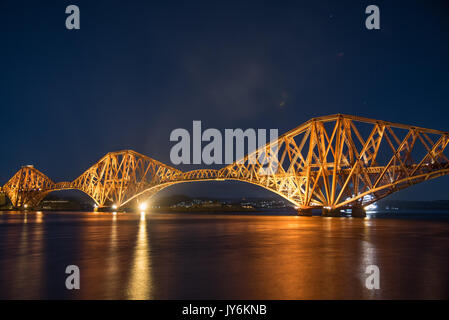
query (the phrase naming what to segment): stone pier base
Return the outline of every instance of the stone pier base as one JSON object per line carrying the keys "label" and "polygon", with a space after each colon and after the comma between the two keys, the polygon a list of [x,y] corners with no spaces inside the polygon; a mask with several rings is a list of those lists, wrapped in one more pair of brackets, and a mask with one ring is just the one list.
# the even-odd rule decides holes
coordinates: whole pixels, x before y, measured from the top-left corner
{"label": "stone pier base", "polygon": [[298,216],[312,216],[312,209],[310,208],[302,208],[298,209]]}
{"label": "stone pier base", "polygon": [[353,207],[352,210],[351,216],[354,217],[366,217],[366,212],[364,208],[362,207]]}
{"label": "stone pier base", "polygon": [[322,211],[322,216],[325,217],[340,217],[342,214],[340,209],[329,209],[323,208]]}

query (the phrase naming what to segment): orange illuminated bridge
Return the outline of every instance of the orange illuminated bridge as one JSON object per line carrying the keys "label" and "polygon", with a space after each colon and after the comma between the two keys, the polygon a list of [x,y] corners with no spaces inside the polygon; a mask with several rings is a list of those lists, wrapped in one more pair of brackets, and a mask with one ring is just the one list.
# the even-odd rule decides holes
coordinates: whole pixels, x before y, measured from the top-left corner
{"label": "orange illuminated bridge", "polygon": [[449,162],[446,148],[449,141],[449,133],[441,131],[347,115],[338,114],[312,119],[237,161],[218,170],[204,169],[184,172],[131,150],[108,153],[73,181],[56,183],[40,171],[31,166],[22,167],[1,189],[6,194],[15,208],[34,207],[49,193],[56,190],[77,189],[89,195],[99,207],[124,206],[132,201],[139,202],[147,199],[162,189],[177,183],[208,180],[238,180],[265,188],[285,198],[297,207],[300,212],[308,213],[311,208],[323,208],[323,213],[331,215],[342,209],[349,208],[356,214],[364,214],[362,208],[400,189],[449,173]]}

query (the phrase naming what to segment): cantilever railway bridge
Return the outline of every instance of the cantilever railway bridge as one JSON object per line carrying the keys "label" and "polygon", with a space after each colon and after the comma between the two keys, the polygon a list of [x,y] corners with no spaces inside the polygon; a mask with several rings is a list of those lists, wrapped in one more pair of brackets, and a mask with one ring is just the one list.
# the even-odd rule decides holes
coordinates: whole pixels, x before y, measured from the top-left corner
{"label": "cantilever railway bridge", "polygon": [[43,173],[31,166],[24,166],[1,188],[16,208],[35,207],[49,193],[56,190],[78,189],[90,196],[99,207],[115,206],[120,207],[132,201],[147,199],[162,189],[174,184],[194,181],[213,180],[236,180],[258,185],[283,197],[302,210],[320,207],[330,212],[345,208],[357,209],[374,202],[394,192],[420,182],[441,176],[449,173],[449,161],[446,148],[449,142],[449,132],[423,128],[354,116],[337,114],[312,119],[247,155],[241,160],[217,170],[203,169],[184,172],[131,150],[108,153],[72,182],[54,182]]}

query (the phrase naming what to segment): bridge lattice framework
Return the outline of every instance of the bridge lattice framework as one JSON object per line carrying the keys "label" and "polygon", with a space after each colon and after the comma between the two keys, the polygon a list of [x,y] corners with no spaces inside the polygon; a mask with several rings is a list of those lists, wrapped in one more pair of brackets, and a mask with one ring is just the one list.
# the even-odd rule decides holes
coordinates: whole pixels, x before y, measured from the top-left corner
{"label": "bridge lattice framework", "polygon": [[247,155],[242,159],[220,169],[199,169],[185,172],[131,150],[126,150],[108,153],[72,182],[55,182],[32,166],[23,166],[2,188],[16,208],[37,206],[48,193],[56,190],[75,189],[80,190],[90,196],[99,207],[115,205],[121,207],[133,201],[141,201],[171,185],[184,182],[234,180],[250,183],[272,191],[286,199],[299,208],[304,209],[320,207],[330,210],[366,206],[399,190],[426,180],[432,179],[449,173],[449,161],[446,148],[449,142],[449,133],[441,131],[354,116],[337,114],[329,116],[314,118]]}

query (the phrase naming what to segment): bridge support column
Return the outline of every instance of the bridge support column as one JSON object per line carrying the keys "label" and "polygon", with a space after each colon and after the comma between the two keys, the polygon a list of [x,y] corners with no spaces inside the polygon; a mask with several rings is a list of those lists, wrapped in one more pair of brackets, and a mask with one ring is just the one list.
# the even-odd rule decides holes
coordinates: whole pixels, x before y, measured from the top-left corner
{"label": "bridge support column", "polygon": [[325,217],[341,217],[341,210],[339,209],[327,208],[323,208],[322,211],[322,216]]}
{"label": "bridge support column", "polygon": [[310,208],[299,208],[298,211],[298,216],[312,216],[312,209]]}
{"label": "bridge support column", "polygon": [[0,206],[2,206],[6,205],[6,195],[2,192],[0,190]]}
{"label": "bridge support column", "polygon": [[354,217],[366,217],[366,212],[364,208],[362,207],[356,206],[358,207],[353,207],[351,212],[351,216]]}

